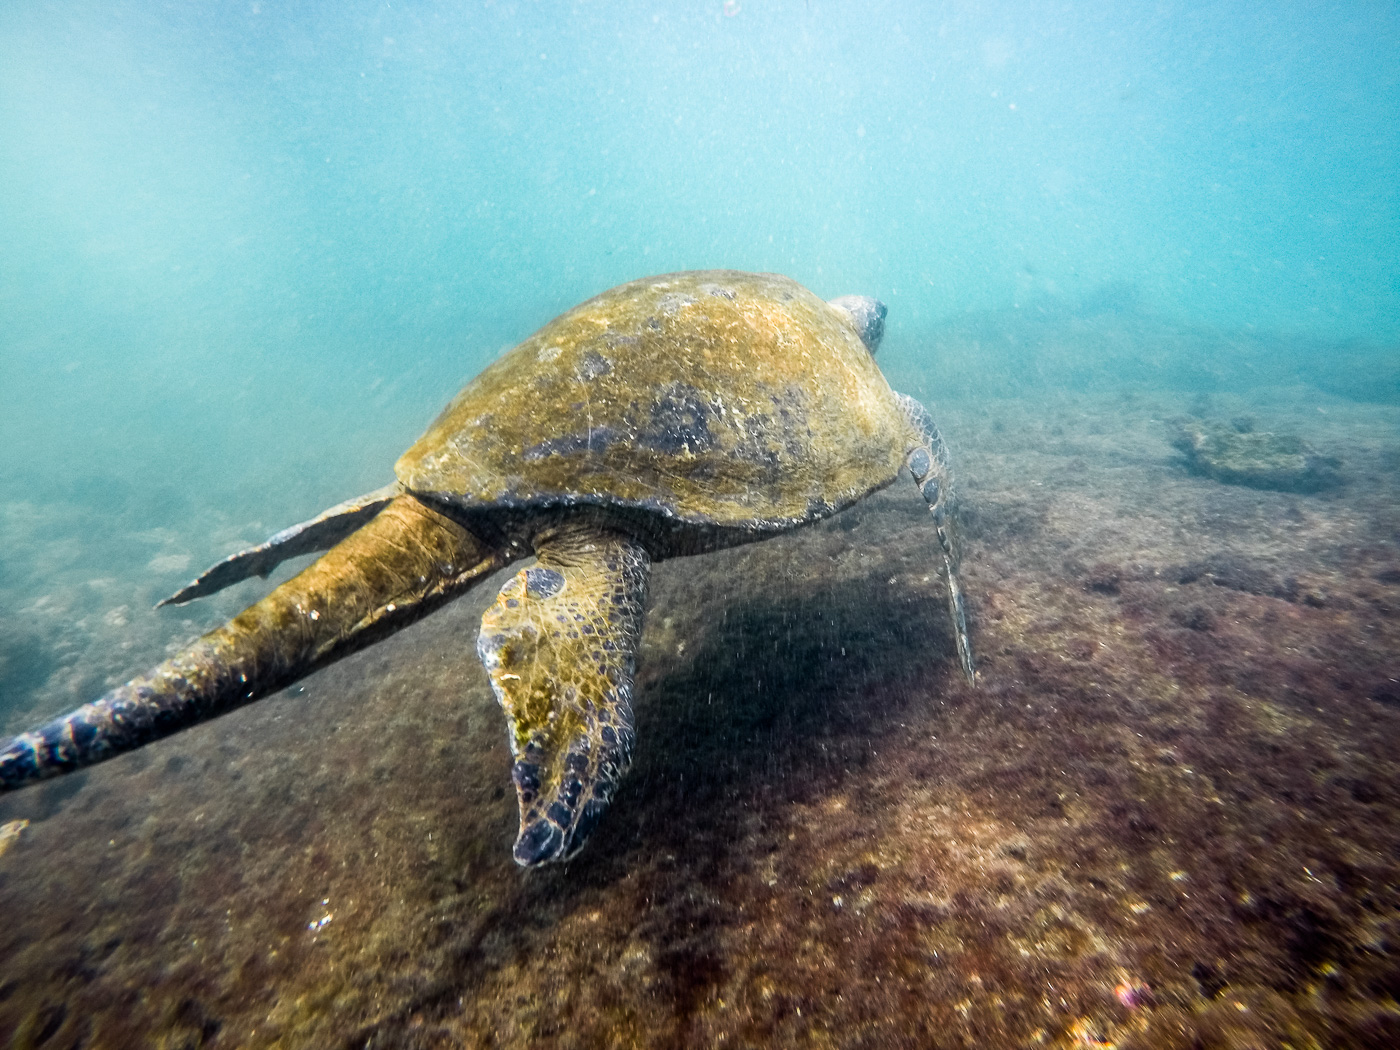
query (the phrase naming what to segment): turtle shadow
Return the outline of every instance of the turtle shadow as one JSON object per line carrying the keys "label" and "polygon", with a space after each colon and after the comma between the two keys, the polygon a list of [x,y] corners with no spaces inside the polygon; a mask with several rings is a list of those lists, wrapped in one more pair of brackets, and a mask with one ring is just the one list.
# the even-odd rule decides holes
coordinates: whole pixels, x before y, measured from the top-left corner
{"label": "turtle shadow", "polygon": [[640,856],[673,855],[701,864],[716,853],[697,848],[697,840],[715,839],[717,849],[741,832],[750,807],[781,808],[814,800],[865,766],[879,737],[898,728],[904,709],[933,690],[938,679],[956,666],[954,645],[942,597],[906,596],[873,573],[837,584],[820,584],[776,598],[746,598],[709,611],[714,618],[699,645],[641,684],[637,713],[638,753],[632,772],[614,805],[612,827],[600,828],[596,854],[634,865]]}
{"label": "turtle shadow", "polygon": [[[423,962],[419,985],[396,1010],[357,1032],[346,1045],[393,1038],[416,1018],[444,1018],[456,1012],[464,989],[488,987],[504,962],[544,956],[566,917],[581,909],[627,912],[609,924],[648,944],[661,995],[680,1032],[729,971],[721,936],[741,916],[733,900],[737,874],[751,868],[756,859],[779,848],[791,807],[840,790],[877,760],[881,738],[908,732],[903,723],[947,683],[959,681],[953,640],[941,594],[906,596],[874,572],[837,583],[801,581],[780,597],[756,597],[738,580],[733,598],[691,609],[697,623],[683,654],[649,654],[636,689],[637,753],[631,772],[587,848],[571,863],[522,872],[513,892],[486,913],[454,914],[455,933]],[[691,596],[677,592],[652,611],[659,616]]]}

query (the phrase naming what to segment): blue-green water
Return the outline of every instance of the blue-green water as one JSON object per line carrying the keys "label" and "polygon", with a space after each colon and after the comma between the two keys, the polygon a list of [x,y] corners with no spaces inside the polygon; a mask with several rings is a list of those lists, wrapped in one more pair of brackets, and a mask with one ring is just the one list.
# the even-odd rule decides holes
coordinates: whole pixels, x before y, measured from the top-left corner
{"label": "blue-green water", "polygon": [[181,484],[234,493],[289,459],[333,475],[335,492],[381,476],[360,460],[388,461],[468,375],[558,311],[608,286],[648,273],[719,266],[785,272],[823,294],[876,293],[892,307],[886,370],[939,374],[926,349],[930,330],[970,312],[1077,303],[1096,296],[1180,322],[1236,330],[1394,348],[1400,324],[1400,15],[1392,4],[1168,4],[1126,12],[1117,4],[744,3],[364,3],[288,4],[8,3],[0,13],[0,446],[24,488],[116,475],[142,490],[181,470]]}
{"label": "blue-green water", "polygon": [[[964,569],[982,680],[967,688],[954,668],[923,504],[904,485],[800,535],[657,569],[638,682],[639,762],[584,859],[540,877],[510,863],[514,818],[503,725],[471,646],[492,588],[258,706],[72,778],[4,797],[0,821],[0,1045],[421,1046],[531,1045],[1394,1046],[1400,1038],[1400,766],[1400,555],[1400,7],[1392,3],[953,4],[766,0],[630,3],[170,3],[0,2],[0,738],[95,697],[265,593],[260,580],[179,610],[150,607],[210,562],[391,477],[393,462],[468,377],[555,315],[603,289],[647,274],[716,267],[787,273],[821,295],[874,294],[890,307],[880,366],[934,409],[954,452],[968,553]],[[1228,435],[1282,430],[1315,445],[1330,483],[1317,491],[1228,485],[1179,453],[1186,416]]]}

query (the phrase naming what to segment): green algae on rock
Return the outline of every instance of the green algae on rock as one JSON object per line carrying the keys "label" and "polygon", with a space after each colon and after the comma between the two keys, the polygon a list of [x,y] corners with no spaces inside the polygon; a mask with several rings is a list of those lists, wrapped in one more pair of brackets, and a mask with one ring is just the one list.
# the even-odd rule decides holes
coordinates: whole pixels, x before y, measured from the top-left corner
{"label": "green algae on rock", "polygon": [[1339,460],[1322,455],[1296,435],[1263,431],[1257,432],[1247,427],[1229,426],[1207,421],[1191,420],[1180,424],[1173,443],[1185,453],[1190,470],[1225,483],[1267,489],[1308,493],[1330,488],[1340,483]]}

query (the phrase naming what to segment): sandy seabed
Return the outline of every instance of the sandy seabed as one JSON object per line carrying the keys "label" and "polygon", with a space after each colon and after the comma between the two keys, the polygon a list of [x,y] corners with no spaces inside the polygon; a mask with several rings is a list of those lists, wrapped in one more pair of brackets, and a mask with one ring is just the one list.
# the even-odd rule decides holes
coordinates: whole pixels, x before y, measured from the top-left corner
{"label": "sandy seabed", "polygon": [[[0,857],[0,1032],[11,1047],[953,1047],[1391,1048],[1400,1042],[1400,411],[1299,388],[1232,396],[1090,394],[942,405],[939,413],[958,465],[979,684],[968,686],[955,666],[927,514],[913,486],[903,482],[830,521],[767,543],[656,567],[637,689],[638,756],[632,772],[584,853],[565,867],[524,872],[509,857],[516,822],[504,722],[473,652],[478,620],[503,577],[392,639],[261,703],[95,769],[0,799],[0,823],[29,820]],[[173,644],[257,595],[257,583],[195,612],[148,613],[156,588],[189,575],[175,536],[153,536],[144,572],[57,584],[9,618],[8,673],[34,683],[32,704],[4,712],[9,731],[145,668]],[[1224,485],[1189,473],[1171,443],[1174,418],[1240,418],[1298,433],[1342,462],[1342,486],[1305,496]],[[9,508],[5,529],[43,546],[45,507]],[[197,527],[233,540],[261,538],[196,510]]]}

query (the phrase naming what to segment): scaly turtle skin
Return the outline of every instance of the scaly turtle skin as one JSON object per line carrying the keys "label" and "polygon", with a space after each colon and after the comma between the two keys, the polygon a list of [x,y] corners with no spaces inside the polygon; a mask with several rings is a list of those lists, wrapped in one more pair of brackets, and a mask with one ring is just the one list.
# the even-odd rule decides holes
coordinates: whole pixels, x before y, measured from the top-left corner
{"label": "scaly turtle skin", "polygon": [[10,789],[105,759],[269,694],[431,612],[496,570],[533,552],[537,561],[507,582],[483,620],[477,650],[508,719],[521,818],[513,856],[522,866],[569,858],[580,849],[629,765],[634,738],[631,693],[651,562],[759,540],[833,514],[893,481],[906,465],[932,510],[962,670],[974,680],[951,516],[951,478],[946,447],[923,405],[890,389],[872,356],[883,333],[885,306],[870,298],[847,297],[826,303],[790,279],[776,275],[707,271],[648,278],[611,289],[554,320],[475,377],[396,464],[396,483],[338,506],[219,563],[166,602],[183,603],[313,550],[329,552],[248,609],[143,676],[0,748],[0,788]]}

